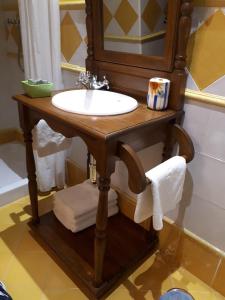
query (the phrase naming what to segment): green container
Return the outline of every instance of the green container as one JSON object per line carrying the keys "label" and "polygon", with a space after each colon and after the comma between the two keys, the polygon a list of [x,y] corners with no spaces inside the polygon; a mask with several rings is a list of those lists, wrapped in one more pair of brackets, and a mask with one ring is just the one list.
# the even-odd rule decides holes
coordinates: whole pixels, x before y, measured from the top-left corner
{"label": "green container", "polygon": [[28,83],[28,80],[24,81],[21,81],[23,88],[25,93],[32,98],[38,98],[47,97],[51,96],[51,93],[53,89],[53,83],[36,84],[32,84]]}

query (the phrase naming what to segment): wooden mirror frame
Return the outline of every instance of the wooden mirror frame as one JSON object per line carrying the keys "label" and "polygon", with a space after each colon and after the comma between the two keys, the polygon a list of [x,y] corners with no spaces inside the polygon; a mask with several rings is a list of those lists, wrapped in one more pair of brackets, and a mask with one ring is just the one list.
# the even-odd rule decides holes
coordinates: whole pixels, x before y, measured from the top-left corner
{"label": "wooden mirror frame", "polygon": [[97,0],[92,2],[93,17],[95,21],[93,25],[95,40],[94,38],[95,60],[102,60],[115,63],[128,65],[145,68],[149,68],[159,70],[167,71],[171,70],[175,51],[176,39],[176,33],[179,17],[179,12],[180,0],[168,0],[168,20],[166,33],[165,38],[165,47],[163,56],[150,56],[139,54],[134,54],[127,52],[112,51],[104,49],[104,42],[103,19],[103,0]]}
{"label": "wooden mirror frame", "polygon": [[169,99],[169,108],[177,111],[182,109],[184,101],[184,95],[187,75],[185,71],[186,61],[186,49],[191,27],[191,16],[193,8],[192,0],[169,0],[168,11],[170,22],[169,21],[166,39],[167,41],[165,53],[165,57],[148,56],[104,50],[103,45],[104,41],[103,37],[102,18],[102,0],[86,0],[86,21],[88,40],[88,55],[86,61],[86,68],[92,72],[100,76],[106,75],[110,82],[110,88],[111,90],[127,94],[134,97],[140,101],[146,101],[147,92],[149,79],[153,77],[160,77],[169,79],[171,83]]}

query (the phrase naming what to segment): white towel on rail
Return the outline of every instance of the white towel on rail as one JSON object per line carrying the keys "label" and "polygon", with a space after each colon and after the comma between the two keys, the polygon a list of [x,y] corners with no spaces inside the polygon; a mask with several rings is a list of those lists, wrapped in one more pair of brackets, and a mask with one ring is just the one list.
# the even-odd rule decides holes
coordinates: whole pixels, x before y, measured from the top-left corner
{"label": "white towel on rail", "polygon": [[182,196],[186,170],[186,162],[184,158],[180,156],[175,156],[164,162],[152,169],[146,172],[146,177],[151,181],[151,185],[148,185],[145,191],[137,196],[137,201],[136,208],[134,216],[134,222],[139,223],[152,216],[153,216],[153,226],[155,230],[161,230],[163,227],[163,216],[169,211],[175,208],[178,202],[181,200]]}

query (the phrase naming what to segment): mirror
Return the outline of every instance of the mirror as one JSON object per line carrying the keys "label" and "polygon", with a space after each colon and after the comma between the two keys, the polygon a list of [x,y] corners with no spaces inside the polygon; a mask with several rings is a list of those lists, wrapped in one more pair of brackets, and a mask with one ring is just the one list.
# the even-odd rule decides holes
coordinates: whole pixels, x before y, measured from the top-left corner
{"label": "mirror", "polygon": [[136,54],[140,54],[148,56],[163,56],[165,51],[167,23],[168,0],[136,0],[132,1],[124,0],[103,0],[102,16],[104,41],[104,50]]}
{"label": "mirror", "polygon": [[181,4],[185,7],[188,6],[191,0],[97,0],[94,1],[86,0],[87,22],[89,45],[93,45],[93,48],[89,47],[90,54],[88,60],[92,59],[92,53],[94,53],[94,60],[99,61],[149,69],[172,71],[174,61],[174,57],[177,45],[176,42],[178,32]]}

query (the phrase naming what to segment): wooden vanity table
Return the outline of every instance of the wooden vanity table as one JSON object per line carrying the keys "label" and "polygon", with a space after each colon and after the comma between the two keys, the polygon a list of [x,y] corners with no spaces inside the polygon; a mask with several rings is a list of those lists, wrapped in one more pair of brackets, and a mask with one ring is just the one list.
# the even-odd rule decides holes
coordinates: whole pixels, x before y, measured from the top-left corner
{"label": "wooden vanity table", "polygon": [[[182,117],[183,98],[186,76],[184,69],[185,65],[185,52],[190,28],[192,7],[191,1],[185,0],[168,0],[168,21],[165,39],[165,51],[163,56],[148,56],[104,50],[103,17],[103,3],[99,0],[94,1],[86,0],[88,40],[88,49],[87,68],[100,76],[106,74],[113,90],[128,94],[139,100],[139,105],[137,109],[127,114],[115,116],[102,117],[79,115],[62,111],[53,106],[50,98],[31,99],[23,94],[13,98],[18,102],[20,119],[20,123],[23,130],[26,147],[27,166],[30,198],[32,207],[32,220],[31,227],[34,233],[41,238],[60,260],[79,286],[90,299],[103,298],[112,290],[147,257],[157,248],[157,235],[151,226],[147,231],[120,213],[107,220],[108,191],[110,187],[110,178],[115,169],[115,164],[118,159],[122,159],[128,168],[129,178],[129,188],[136,193],[141,193],[146,187],[147,183],[144,171],[136,152],[144,148],[162,141],[165,145],[163,156],[164,160],[170,157],[173,145],[178,141],[180,155],[184,155],[187,161],[192,160],[194,153],[192,142],[186,132],[177,125]],[[32,146],[32,130],[40,119],[44,119],[52,129],[68,137],[81,137],[96,160],[99,177],[99,201],[96,225],[75,234],[67,230],[57,221],[52,212],[39,216],[38,212],[37,189],[34,160]],[[149,77],[166,77],[171,80],[171,90],[169,100],[169,108],[164,111],[153,111],[146,108],[146,96]]]}

